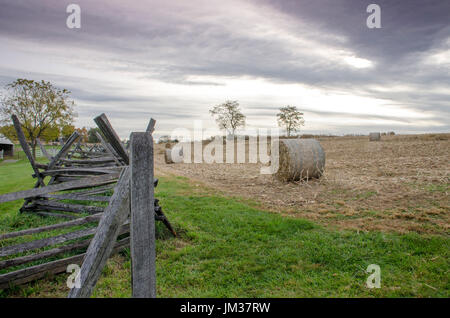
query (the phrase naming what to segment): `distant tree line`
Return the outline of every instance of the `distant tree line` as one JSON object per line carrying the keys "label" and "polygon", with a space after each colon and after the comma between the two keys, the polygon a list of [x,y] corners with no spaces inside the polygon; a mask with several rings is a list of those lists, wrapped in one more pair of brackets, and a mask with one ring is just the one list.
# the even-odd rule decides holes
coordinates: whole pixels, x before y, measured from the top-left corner
{"label": "distant tree line", "polygon": [[[46,81],[37,81],[20,78],[5,86],[5,92],[0,101],[0,125],[0,134],[16,142],[17,138],[14,127],[11,123],[11,115],[16,115],[21,123],[25,136],[29,140],[33,155],[35,156],[38,138],[45,142],[57,141],[61,138],[66,139],[76,130],[80,135],[82,142],[99,143],[96,132],[100,133],[99,128],[76,128],[73,124],[75,115],[74,108],[74,102],[70,96],[71,92],[66,89],[61,89]],[[230,135],[235,135],[238,128],[245,127],[246,117],[241,110],[237,100],[228,100],[221,104],[214,106],[210,111],[220,129],[225,131]],[[298,131],[304,123],[303,113],[299,111],[296,106],[280,107],[277,117],[278,125],[284,128],[288,137]],[[164,136],[160,142],[169,141],[168,136]]]}

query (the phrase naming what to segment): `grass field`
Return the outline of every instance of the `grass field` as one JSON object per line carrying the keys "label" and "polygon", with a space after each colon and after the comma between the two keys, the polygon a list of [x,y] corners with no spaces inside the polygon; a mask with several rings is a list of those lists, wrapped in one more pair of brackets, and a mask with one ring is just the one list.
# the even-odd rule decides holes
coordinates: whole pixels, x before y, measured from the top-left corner
{"label": "grass field", "polygon": [[[259,203],[243,197],[225,195],[198,182],[166,172],[162,175],[156,193],[166,214],[174,225],[180,237],[173,239],[166,230],[158,225],[157,258],[157,297],[449,297],[449,241],[447,235],[408,233],[404,234],[375,231],[338,230],[294,216],[283,216],[279,212],[258,208]],[[94,297],[130,297],[130,253],[126,251],[110,259],[95,290]],[[9,290],[0,291],[1,297],[65,297],[68,292],[65,282],[69,274],[63,274]],[[24,160],[13,163],[0,163],[0,193],[30,188],[33,184],[30,165]],[[22,202],[0,204],[0,233],[51,223],[58,220],[17,213]],[[381,268],[381,289],[369,289],[365,286],[368,275],[365,270],[369,264],[378,264]]]}

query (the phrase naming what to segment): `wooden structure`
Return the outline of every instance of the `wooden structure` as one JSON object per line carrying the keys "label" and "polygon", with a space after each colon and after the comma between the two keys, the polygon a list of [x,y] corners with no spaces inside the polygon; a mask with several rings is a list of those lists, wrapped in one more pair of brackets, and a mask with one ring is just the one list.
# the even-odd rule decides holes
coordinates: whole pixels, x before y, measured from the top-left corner
{"label": "wooden structure", "polygon": [[3,156],[13,156],[14,154],[14,144],[8,139],[7,138],[0,135],[0,152],[4,153],[3,154]]}
{"label": "wooden structure", "polygon": [[[70,297],[88,297],[109,255],[130,245],[130,236],[133,263],[133,295],[137,297],[155,297],[154,257],[154,221],[162,221],[175,236],[176,234],[153,195],[158,180],[153,177],[153,141],[151,133],[154,129],[155,121],[151,120],[145,133],[132,133],[130,153],[125,149],[106,116],[102,114],[94,119],[102,133],[100,137],[101,145],[87,148],[79,143],[74,145],[79,136],[76,132],[70,137],[55,156],[44,155],[49,159],[49,163],[44,165],[34,161],[18,120],[14,115],[12,119],[20,142],[33,169],[36,182],[33,189],[0,195],[0,203],[20,199],[25,200],[20,212],[64,218],[64,222],[37,228],[33,228],[11,233],[0,234],[0,289],[29,282],[47,275],[65,272],[68,264],[83,264],[81,273],[82,289],[71,289]],[[42,232],[44,238],[18,244],[7,244],[8,240]],[[63,234],[47,235],[55,230],[64,230]],[[145,246],[153,246],[153,251]]]}

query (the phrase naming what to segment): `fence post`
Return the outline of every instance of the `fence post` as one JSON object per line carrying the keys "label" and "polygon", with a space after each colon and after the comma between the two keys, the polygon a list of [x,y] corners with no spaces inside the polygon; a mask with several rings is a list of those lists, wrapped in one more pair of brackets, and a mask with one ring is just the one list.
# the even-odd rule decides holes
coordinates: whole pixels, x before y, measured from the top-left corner
{"label": "fence post", "polygon": [[68,296],[70,298],[89,298],[113,249],[121,227],[127,219],[129,211],[130,177],[129,167],[125,167],[122,172],[116,187],[108,205],[102,215],[94,237],[91,241],[86,253],[80,273],[81,288],[72,288]]}
{"label": "fence post", "polygon": [[47,159],[51,161],[52,159],[52,158],[48,153],[44,146],[42,144],[39,138],[36,138],[36,141],[40,148],[41,152]]}
{"label": "fence post", "polygon": [[21,146],[29,161],[38,180],[36,184],[35,183],[35,187],[41,186],[45,186],[44,182],[37,167],[33,156],[27,142],[19,121],[16,115],[12,115],[11,117]]}
{"label": "fence post", "polygon": [[115,131],[112,127],[108,119],[104,113],[94,118],[94,120],[99,128],[102,132],[106,139],[119,156],[120,156],[126,165],[130,164],[129,163],[129,157],[121,142],[119,137]]}
{"label": "fence post", "polygon": [[130,200],[131,225],[130,232],[131,241],[130,245],[132,262],[132,289],[133,297],[140,298],[156,298],[156,266],[155,261],[156,257],[155,244],[155,220],[154,197],[154,186],[153,182],[154,176],[153,143],[153,138],[150,132],[133,132],[130,137],[131,149],[131,161],[130,165],[131,169]]}

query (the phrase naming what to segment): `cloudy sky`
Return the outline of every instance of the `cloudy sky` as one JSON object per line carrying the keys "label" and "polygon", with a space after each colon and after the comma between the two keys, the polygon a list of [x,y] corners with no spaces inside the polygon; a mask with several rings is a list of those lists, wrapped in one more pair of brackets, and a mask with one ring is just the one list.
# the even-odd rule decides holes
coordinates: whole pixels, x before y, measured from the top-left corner
{"label": "cloudy sky", "polygon": [[[205,129],[215,125],[208,112],[211,107],[228,99],[238,100],[247,119],[247,127],[276,127],[276,113],[280,106],[295,105],[305,112],[306,124],[303,131],[310,133],[367,133],[371,131],[391,131],[409,133],[450,131],[450,1],[436,0],[421,1],[379,0],[180,0],[174,1],[64,0],[0,0],[0,86],[20,77],[50,81],[59,87],[70,89],[77,106],[77,126],[95,126],[92,117],[105,112],[122,138],[132,131],[144,130],[150,117],[156,118],[158,136],[178,127],[191,128],[194,120],[202,120]],[[68,29],[66,8],[71,2],[81,6],[81,29]],[[381,6],[381,29],[368,29],[366,8],[371,2]]]}

